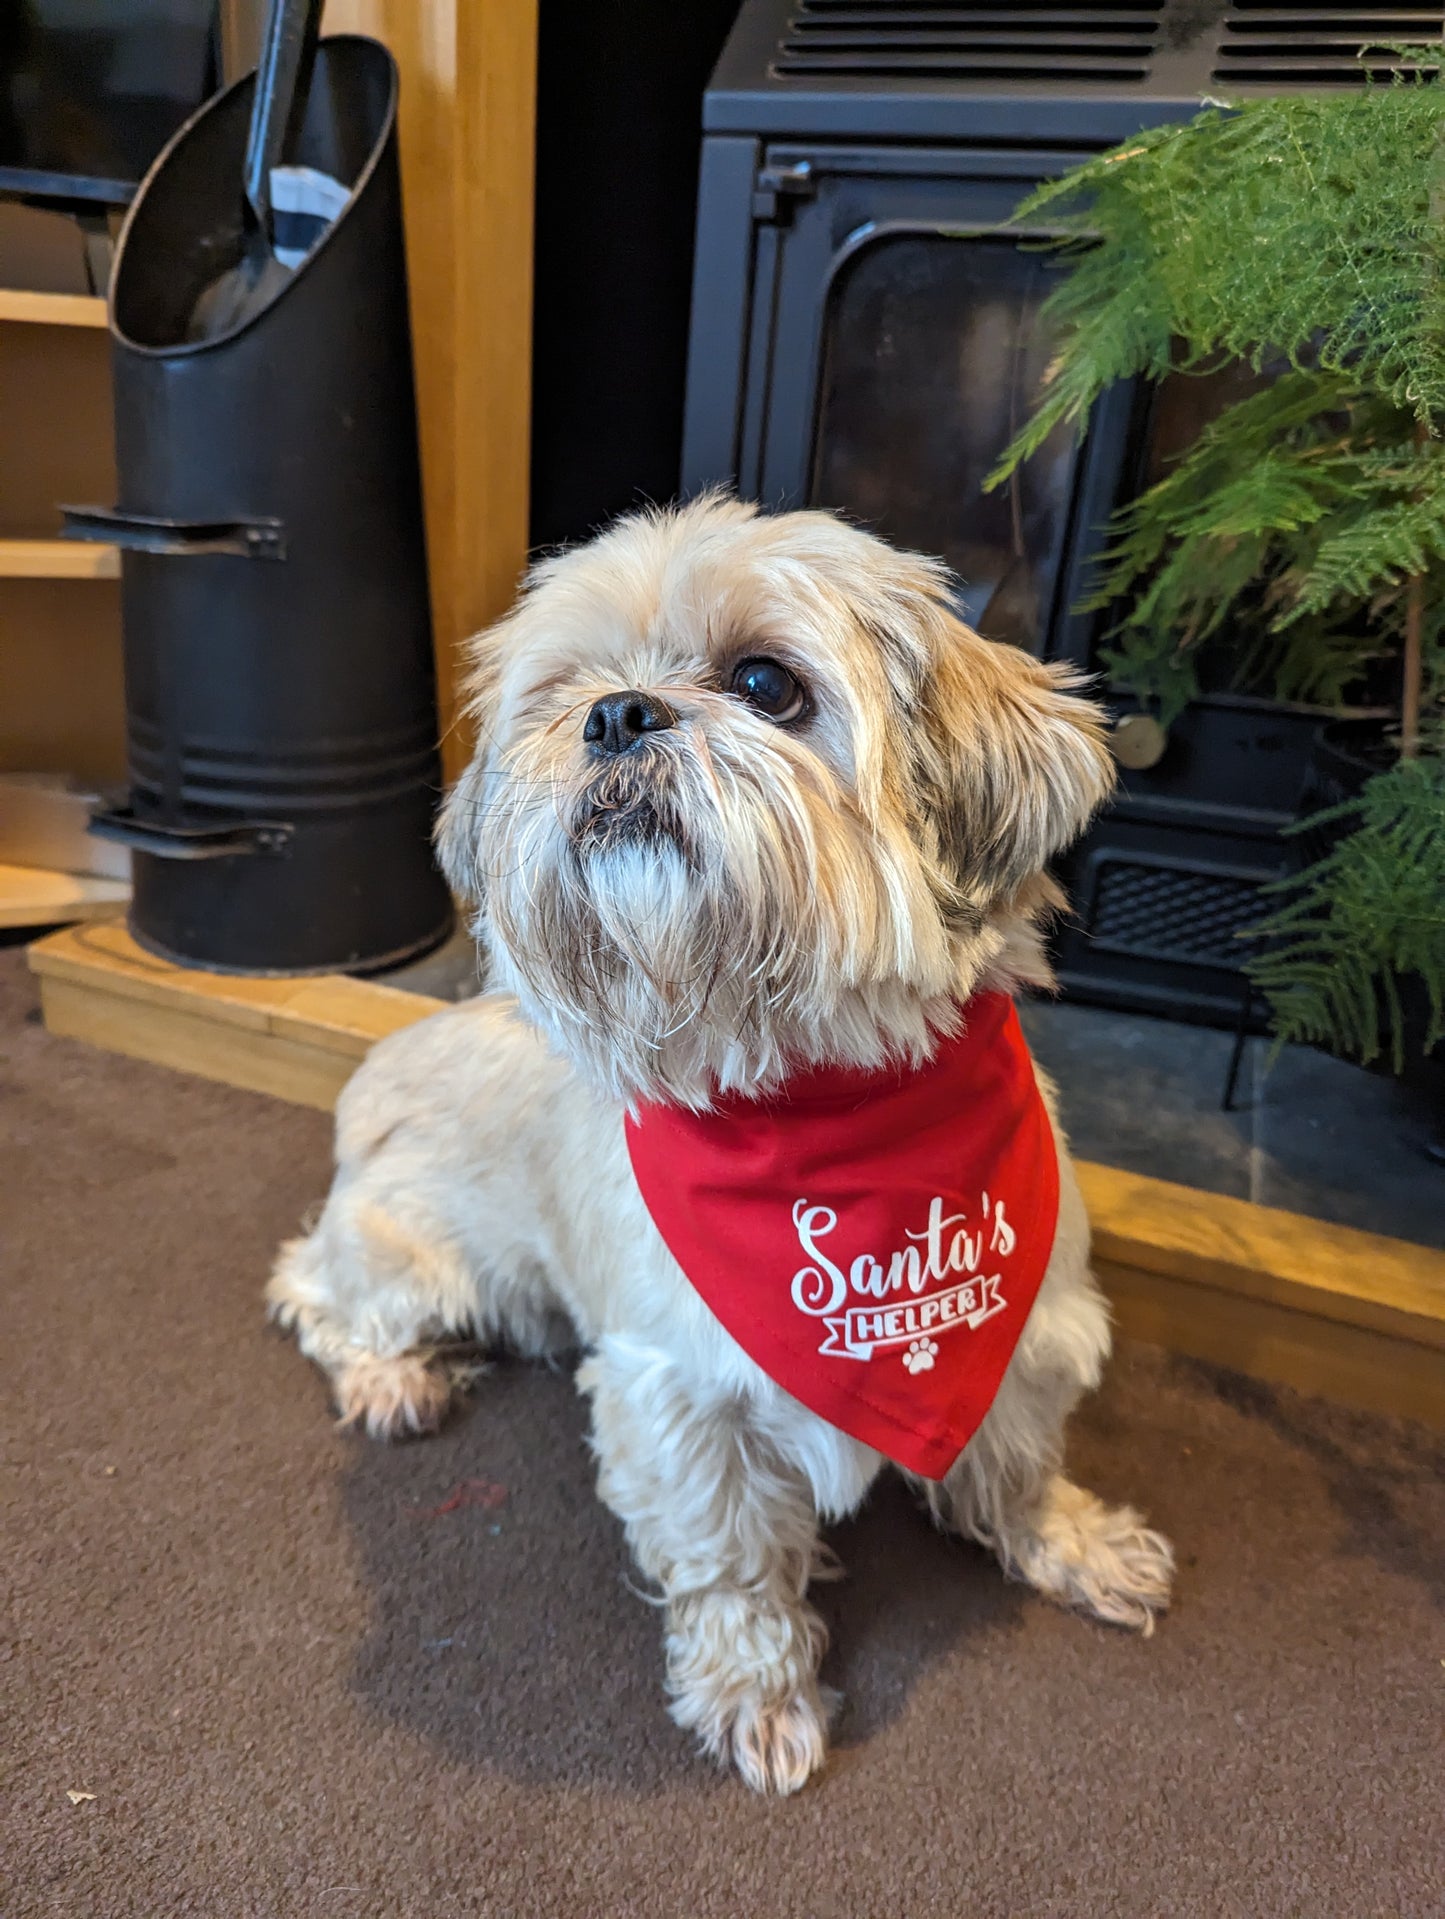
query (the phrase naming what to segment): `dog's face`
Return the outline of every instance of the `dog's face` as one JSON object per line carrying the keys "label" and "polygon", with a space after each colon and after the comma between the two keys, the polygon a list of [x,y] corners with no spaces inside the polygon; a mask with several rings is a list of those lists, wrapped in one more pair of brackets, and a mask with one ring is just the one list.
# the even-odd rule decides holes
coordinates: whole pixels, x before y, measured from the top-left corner
{"label": "dog's face", "polygon": [[584,547],[538,565],[515,612],[475,642],[469,708],[478,728],[478,753],[445,806],[438,843],[451,884],[476,900],[497,983],[517,992],[526,1013],[614,1093],[704,1104],[714,1088],[767,1085],[793,1060],[876,1064],[892,1052],[915,1050],[1000,957],[1007,931],[1039,896],[1043,865],[1079,832],[1113,780],[1097,710],[1068,692],[1068,674],[974,635],[947,610],[945,570],[817,512],[767,516],[714,497],[681,510],[630,517]]}

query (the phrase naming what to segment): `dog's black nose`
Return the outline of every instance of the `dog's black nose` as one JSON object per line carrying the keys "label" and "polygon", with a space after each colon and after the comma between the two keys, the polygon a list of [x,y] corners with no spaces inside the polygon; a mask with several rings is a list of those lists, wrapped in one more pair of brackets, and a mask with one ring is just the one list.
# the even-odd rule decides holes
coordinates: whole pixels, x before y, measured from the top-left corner
{"label": "dog's black nose", "polygon": [[645,734],[671,728],[677,724],[677,715],[665,702],[647,693],[632,689],[610,693],[596,701],[589,712],[583,730],[583,738],[603,755],[617,755],[629,751]]}

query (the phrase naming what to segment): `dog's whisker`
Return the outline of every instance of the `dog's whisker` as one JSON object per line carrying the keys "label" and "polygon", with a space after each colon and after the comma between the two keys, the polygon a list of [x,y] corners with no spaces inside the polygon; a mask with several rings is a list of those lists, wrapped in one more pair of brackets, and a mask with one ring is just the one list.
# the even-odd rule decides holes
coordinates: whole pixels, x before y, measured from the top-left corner
{"label": "dog's whisker", "polygon": [[580,699],[570,705],[552,720],[544,730],[543,738],[549,738],[559,730],[583,705],[589,703],[584,699]]}

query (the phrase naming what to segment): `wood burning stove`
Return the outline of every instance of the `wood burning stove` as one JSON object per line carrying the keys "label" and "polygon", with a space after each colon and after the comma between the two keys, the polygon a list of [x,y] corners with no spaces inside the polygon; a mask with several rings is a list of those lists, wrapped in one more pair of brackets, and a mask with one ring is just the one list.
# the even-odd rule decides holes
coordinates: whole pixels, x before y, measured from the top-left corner
{"label": "wood burning stove", "polygon": [[[1390,62],[1388,44],[1441,37],[1442,9],[1362,3],[1324,12],[1254,0],[1127,0],[1108,6],[1041,0],[989,6],[958,0],[746,0],[706,96],[683,463],[684,492],[723,482],[766,504],[836,508],[894,540],[945,556],[961,577],[964,615],[986,635],[1095,669],[1108,615],[1080,613],[1104,522],[1220,404],[1219,382],[1175,375],[1154,389],[1117,389],[1098,407],[1086,439],[1060,431],[1006,489],[985,496],[981,482],[1028,412],[1052,348],[1039,311],[1058,270],[1046,231],[1010,223],[1031,186],[1145,127],[1192,117],[1204,97],[1352,85]],[[1206,694],[1173,727],[1156,763],[1123,770],[1120,798],[1071,857],[1065,874],[1077,915],[1058,937],[1059,974],[1070,993],[1110,1005],[1229,1022],[1241,1008],[1241,929],[1259,915],[1258,888],[1285,867],[1279,831],[1294,815],[1318,710],[1222,691]]]}

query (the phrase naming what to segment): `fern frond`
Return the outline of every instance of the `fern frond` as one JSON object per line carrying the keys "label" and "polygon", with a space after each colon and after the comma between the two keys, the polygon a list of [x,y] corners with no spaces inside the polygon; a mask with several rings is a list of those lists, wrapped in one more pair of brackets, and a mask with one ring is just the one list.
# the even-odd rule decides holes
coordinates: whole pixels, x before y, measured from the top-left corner
{"label": "fern frond", "polygon": [[[1111,668],[1133,692],[1157,705],[1166,723],[1198,676],[1178,672],[1179,652],[1228,642],[1233,658],[1232,680],[1284,698],[1333,703],[1343,699],[1398,632],[1404,611],[1392,591],[1414,572],[1439,570],[1445,588],[1445,442],[1416,443],[1406,414],[1340,375],[1301,370],[1228,409],[1206,429],[1166,476],[1116,515],[1085,609],[1123,608],[1109,637]],[[1438,621],[1427,644],[1433,659],[1443,642]],[[1319,640],[1318,659],[1309,659],[1309,638]]]}
{"label": "fern frond", "polygon": [[1312,565],[1299,582],[1291,618],[1318,612],[1340,598],[1365,599],[1383,585],[1395,584],[1427,571],[1433,562],[1445,560],[1445,477],[1437,460],[1428,467],[1428,488],[1400,498],[1393,477],[1382,500],[1379,489],[1368,491],[1365,475],[1351,505],[1336,514],[1337,524],[1318,545]]}
{"label": "fern frond", "polygon": [[1061,349],[1035,415],[1003,455],[988,484],[997,484],[1061,422],[1083,423],[1099,394],[1118,378],[1161,375],[1181,341],[1186,366],[1224,355],[1261,365],[1267,354],[1351,376],[1425,421],[1445,410],[1445,328],[1440,289],[1445,243],[1438,211],[1445,90],[1404,73],[1351,94],[1295,94],[1248,101],[1229,113],[1210,107],[1186,125],[1153,130],[1039,188],[1015,215],[1021,226],[1045,216],[1062,228],[1070,272],[1046,304],[1045,319],[1060,330]]}
{"label": "fern frond", "polygon": [[1395,1072],[1403,1071],[1407,1034],[1401,987],[1413,981],[1425,1007],[1424,1051],[1445,1038],[1445,761],[1429,758],[1402,763],[1369,781],[1360,797],[1300,823],[1300,832],[1338,821],[1354,825],[1326,857],[1267,890],[1284,902],[1249,932],[1256,949],[1244,968],[1270,1002],[1277,1046],[1290,1041],[1320,1042],[1369,1064],[1387,1043]]}

